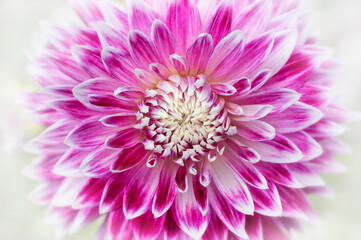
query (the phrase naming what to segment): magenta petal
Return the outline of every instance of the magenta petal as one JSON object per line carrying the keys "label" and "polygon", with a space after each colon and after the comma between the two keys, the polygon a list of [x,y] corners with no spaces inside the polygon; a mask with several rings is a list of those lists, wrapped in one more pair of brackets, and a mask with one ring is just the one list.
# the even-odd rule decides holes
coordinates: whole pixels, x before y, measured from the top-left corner
{"label": "magenta petal", "polygon": [[161,216],[157,218],[155,218],[151,212],[152,211],[148,211],[148,212],[139,217],[136,218],[132,220],[132,221],[134,236],[136,240],[144,240],[142,239],[156,240],[163,229],[163,225],[166,218],[166,215]]}
{"label": "magenta petal", "polygon": [[234,95],[237,91],[237,89],[233,86],[229,84],[223,83],[216,83],[211,85],[212,89],[212,91],[218,94],[219,95],[225,96],[229,96]]}
{"label": "magenta petal", "polygon": [[206,230],[210,220],[210,214],[208,213],[203,217],[201,213],[194,195],[193,185],[190,181],[188,191],[184,193],[178,193],[175,199],[174,204],[172,208],[172,212],[174,216],[175,220],[181,229],[185,232],[192,238],[199,239],[203,235]]}
{"label": "magenta petal", "polygon": [[180,74],[178,75],[182,75],[186,74],[186,70],[187,66],[186,59],[182,56],[176,54],[172,54],[170,57],[170,60],[173,66],[177,71]]}
{"label": "magenta petal", "polygon": [[[248,234],[249,238],[250,239],[264,240],[263,232],[264,232],[262,225],[262,219],[260,215],[256,214],[253,216],[247,216],[246,221],[246,230]],[[271,235],[270,233],[269,235]],[[276,240],[275,238],[274,240]]]}
{"label": "magenta petal", "polygon": [[237,61],[232,70],[229,71],[225,76],[229,79],[238,79],[242,77],[247,76],[255,71],[265,60],[268,56],[271,51],[274,41],[274,32],[270,31],[258,37],[245,45],[243,53],[241,57]]}
{"label": "magenta petal", "polygon": [[266,89],[255,91],[248,95],[244,96],[239,96],[237,99],[237,103],[242,104],[268,104],[273,106],[272,112],[280,112],[288,108],[298,101],[301,95],[295,91],[290,89],[280,88],[279,89],[275,88],[269,88],[271,89]]}
{"label": "magenta petal", "polygon": [[298,189],[284,188],[286,187],[279,186],[278,188],[281,201],[283,209],[283,216],[299,218],[308,221],[317,221],[318,220],[316,214],[312,208],[305,194],[302,190]]}
{"label": "magenta petal", "polygon": [[222,1],[214,11],[209,19],[205,25],[206,30],[205,31],[211,35],[213,37],[215,45],[216,45],[227,35],[231,32],[232,23],[233,11],[232,1]]}
{"label": "magenta petal", "polygon": [[159,20],[155,20],[153,23],[152,28],[152,40],[159,54],[168,67],[171,67],[170,63],[169,56],[177,52],[177,47],[176,40],[173,35],[171,31],[168,28],[163,22]]}
{"label": "magenta petal", "polygon": [[229,150],[233,152],[241,159],[247,162],[254,163],[256,163],[260,161],[260,155],[254,150],[248,147],[244,146],[243,145],[241,142],[237,141],[237,139],[230,139],[226,142],[229,146]]}
{"label": "magenta petal", "polygon": [[295,177],[292,174],[288,168],[286,164],[277,164],[262,162],[258,163],[260,170],[265,177],[273,182],[287,187],[294,188],[300,188],[302,187]]}
{"label": "magenta petal", "polygon": [[59,160],[54,167],[53,172],[57,174],[58,175],[70,177],[77,177],[82,176],[79,174],[81,174],[79,170],[80,166],[84,159],[84,158],[90,153],[85,151],[74,149],[69,149]]}
{"label": "magenta petal", "polygon": [[136,101],[142,99],[144,99],[145,95],[143,91],[142,91],[138,88],[130,86],[125,86],[117,88],[114,92],[114,96],[120,99],[125,100]]}
{"label": "magenta petal", "polygon": [[186,58],[188,62],[189,68],[189,74],[192,75],[198,74],[200,73],[204,73],[205,70],[209,59],[212,54],[214,49],[214,45],[213,40],[211,35],[203,33],[198,36],[198,37],[192,44],[188,49],[186,54]]}
{"label": "magenta petal", "polygon": [[267,181],[266,179],[258,169],[256,163],[256,165],[245,162],[239,160],[236,155],[230,152],[225,152],[224,156],[227,162],[235,171],[247,184],[257,188],[264,189],[268,188],[267,187]]}
{"label": "magenta petal", "polygon": [[153,213],[155,218],[159,217],[166,213],[172,205],[177,193],[177,186],[175,180],[175,178],[178,168],[172,165],[169,166],[165,165],[162,170],[160,174],[159,185],[156,193],[154,199],[152,210]]}
{"label": "magenta petal", "polygon": [[153,44],[149,38],[141,32],[137,30],[132,30],[134,31],[130,31],[128,38],[128,42],[130,49],[130,53],[133,59],[137,64],[137,66],[144,69],[148,69],[150,64],[155,62],[162,63],[163,63],[160,59],[156,50]]}
{"label": "magenta petal", "polygon": [[272,105],[264,105],[260,104],[262,105],[242,105],[243,113],[242,115],[232,117],[232,120],[239,122],[247,121],[245,122],[256,120],[264,117],[268,115],[273,109]]}
{"label": "magenta petal", "polygon": [[109,169],[112,163],[116,158],[116,157],[120,152],[119,150],[107,149],[102,146],[98,147],[100,148],[94,150],[85,158],[80,167],[80,170],[85,176],[95,178],[100,178],[110,174],[110,169]]}
{"label": "magenta petal", "polygon": [[151,28],[152,24],[155,19],[159,19],[159,18],[158,14],[154,12],[150,6],[143,1],[137,0],[133,1],[131,1],[131,6],[129,16],[129,22],[130,28],[134,30],[138,30],[142,32],[148,36],[150,36]]}
{"label": "magenta petal", "polygon": [[177,172],[175,180],[176,180],[177,186],[178,187],[178,191],[183,192],[187,192],[188,190],[187,170],[186,167],[179,167]]}
{"label": "magenta petal", "polygon": [[104,18],[100,8],[99,7],[99,1],[95,0],[85,1],[87,0],[71,0],[70,2],[72,6],[80,18],[84,23],[84,24],[89,26],[94,25],[96,22],[104,20]]}
{"label": "magenta petal", "polygon": [[109,216],[107,222],[107,235],[109,239],[119,240],[122,239],[132,239],[133,237],[133,230],[132,223],[131,221],[126,219],[123,212],[120,210],[116,210],[118,211],[113,211],[109,213]]}
{"label": "magenta petal", "polygon": [[[210,58],[205,72],[209,77],[210,80],[216,79],[221,76],[225,74],[231,70],[241,57],[244,47],[244,39],[242,31],[234,31],[221,40],[214,50],[214,51]],[[229,79],[232,80],[234,79]]]}
{"label": "magenta petal", "polygon": [[318,109],[304,103],[298,102],[282,112],[269,115],[263,119],[265,121],[270,124],[275,128],[277,132],[282,133],[290,133],[300,131],[310,126],[318,121],[323,117],[323,113]]}
{"label": "magenta petal", "polygon": [[276,185],[269,181],[268,185],[268,189],[263,189],[251,188],[251,192],[255,205],[255,212],[266,216],[279,217],[282,215],[282,208],[281,201]]}
{"label": "magenta petal", "polygon": [[211,219],[208,227],[202,238],[202,240],[215,240],[213,239],[221,240],[225,240],[229,239],[228,236],[228,230],[227,228],[216,215],[215,213],[212,213]]}
{"label": "magenta petal", "polygon": [[124,191],[123,208],[124,213],[127,219],[132,219],[137,217],[145,213],[151,209],[151,205],[153,201],[156,191],[158,187],[158,182],[160,171],[157,167],[153,168],[147,168],[144,164],[140,164],[136,168],[129,171],[129,174],[132,174],[132,178],[128,179],[128,184]]}
{"label": "magenta petal", "polygon": [[236,172],[236,171],[229,166],[224,158],[219,158],[214,162],[212,163],[213,169],[213,179],[216,186],[218,190],[230,204],[233,207],[237,210],[245,214],[253,214],[254,210],[254,207],[252,198],[248,188],[244,182]]}
{"label": "magenta petal", "polygon": [[123,51],[121,51],[113,47],[105,47],[101,53],[102,59],[107,70],[112,76],[122,84],[129,86],[139,85],[141,82],[136,78],[135,71],[135,65],[129,54]]}
{"label": "magenta petal", "polygon": [[261,157],[261,161],[271,162],[278,163],[289,163],[298,161],[302,159],[303,157],[302,153],[298,147],[292,142],[287,138],[281,135],[276,135],[275,139],[259,142],[253,142],[242,140],[247,142],[246,144],[251,147],[259,153]]}
{"label": "magenta petal", "polygon": [[101,44],[102,48],[111,47],[115,47],[124,51],[128,50],[126,43],[126,36],[123,35],[118,32],[119,31],[106,22],[98,22],[97,25],[97,33],[99,37]]}
{"label": "magenta petal", "polygon": [[193,183],[192,181],[193,187],[194,195],[199,207],[199,209],[204,217],[205,215],[206,217],[207,212],[208,214],[209,208],[208,193],[207,188],[202,185],[198,179],[199,178],[193,177]]}
{"label": "magenta petal", "polygon": [[197,7],[192,0],[177,0],[176,1],[172,1],[169,7],[166,20],[166,24],[174,35],[177,40],[180,52],[183,55],[186,51],[189,45],[195,38],[201,30],[201,21],[199,11]]}
{"label": "magenta petal", "polygon": [[80,46],[73,46],[71,50],[72,51],[72,55],[74,59],[78,64],[79,66],[83,68],[85,72],[87,72],[89,76],[93,78],[98,77],[102,77],[102,76],[106,77],[109,75],[103,65],[99,50],[95,48],[92,48],[88,46],[82,46],[78,45]]}
{"label": "magenta petal", "polygon": [[104,188],[100,202],[99,210],[100,214],[111,213],[123,207],[124,188],[126,184],[125,180],[126,180],[127,175],[123,174],[118,174],[109,178]]}
{"label": "magenta petal", "polygon": [[217,191],[214,185],[209,188],[209,200],[212,207],[214,211],[218,217],[228,228],[231,231],[241,238],[248,239],[248,236],[245,230],[246,215],[240,212],[233,208],[225,198]]}
{"label": "magenta petal", "polygon": [[114,149],[118,149],[122,148],[123,149],[130,148],[134,146],[138,143],[139,143],[142,136],[142,133],[137,129],[132,128],[128,128],[117,132],[106,140],[105,145],[108,148]]}
{"label": "magenta petal", "polygon": [[97,206],[97,212],[99,212],[98,207],[99,203],[101,200],[104,188],[107,182],[107,179],[97,179],[89,178],[86,182],[81,190],[77,196],[75,201],[72,207],[76,209],[79,209],[93,207]]}
{"label": "magenta petal", "polygon": [[104,125],[108,127],[125,127],[133,124],[136,123],[136,115],[133,113],[121,113],[117,114],[111,115],[101,118],[100,120],[102,123]]}
{"label": "magenta petal", "polygon": [[267,0],[265,1],[255,1],[250,5],[235,19],[233,29],[238,29],[242,30],[245,34],[246,39],[249,41],[264,31],[269,21],[271,16],[272,6],[272,1]]}
{"label": "magenta petal", "polygon": [[148,154],[148,153],[144,148],[144,144],[140,143],[130,148],[124,149],[123,149],[110,167],[111,172],[116,173],[118,173],[126,171],[134,167],[139,164],[142,164],[146,158]]}
{"label": "magenta petal", "polygon": [[274,138],[275,136],[275,130],[272,126],[265,122],[257,120],[246,122],[241,122],[237,124],[237,134],[242,137],[248,140],[253,141],[259,141],[270,140]]}
{"label": "magenta petal", "polygon": [[285,136],[293,142],[301,151],[304,156],[303,161],[306,161],[311,160],[319,156],[323,153],[323,150],[319,143],[316,140],[306,133],[302,131],[299,131],[299,132],[287,134]]}
{"label": "magenta petal", "polygon": [[335,96],[335,94],[331,89],[326,87],[309,85],[302,88],[299,91],[302,96],[300,100],[301,102],[305,103],[314,107],[321,108],[325,106],[333,100]]}
{"label": "magenta petal", "polygon": [[82,189],[86,182],[86,178],[67,178],[65,179],[64,179],[56,193],[53,197],[51,203],[53,206],[62,207],[71,206],[74,202],[77,196]]}
{"label": "magenta petal", "polygon": [[301,163],[293,163],[295,164],[290,164],[288,167],[290,171],[292,174],[303,187],[314,187],[323,186],[325,185],[325,181],[319,176],[318,172],[314,171],[309,167],[305,164]]}
{"label": "magenta petal", "polygon": [[82,122],[69,133],[65,140],[66,144],[76,149],[89,150],[93,150],[93,148],[100,145],[104,143],[106,139],[114,130],[105,126],[99,122],[97,118],[90,118]]}

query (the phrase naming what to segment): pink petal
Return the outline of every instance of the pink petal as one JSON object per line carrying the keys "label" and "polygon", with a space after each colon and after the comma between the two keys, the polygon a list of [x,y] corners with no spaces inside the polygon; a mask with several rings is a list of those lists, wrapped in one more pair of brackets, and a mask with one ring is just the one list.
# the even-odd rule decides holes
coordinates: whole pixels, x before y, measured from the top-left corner
{"label": "pink petal", "polygon": [[242,56],[238,59],[236,63],[230,71],[226,73],[225,77],[230,80],[237,79],[242,77],[247,76],[252,73],[261,66],[261,65],[267,58],[270,53],[274,43],[274,32],[270,31],[263,34],[245,45],[244,50]]}
{"label": "pink petal", "polygon": [[136,123],[136,115],[133,113],[117,113],[119,114],[115,114],[104,117],[100,119],[101,123],[106,126],[109,127],[125,127],[133,124]]}
{"label": "pink petal", "polygon": [[97,149],[93,150],[83,161],[80,167],[80,170],[84,176],[96,178],[100,178],[108,175],[111,173],[109,169],[112,163],[120,152],[119,150],[107,149],[102,146]]}
{"label": "pink petal", "polygon": [[306,161],[311,160],[319,156],[323,153],[323,150],[319,143],[309,135],[302,131],[288,134],[284,135],[293,142],[301,151],[304,156],[303,161]]}
{"label": "pink petal", "polygon": [[160,174],[159,185],[153,201],[152,211],[155,218],[162,216],[162,215],[168,211],[171,206],[172,205],[177,193],[177,186],[175,180],[176,174],[178,170],[179,169],[172,165],[169,166],[165,165],[162,170]]}
{"label": "pink petal", "polygon": [[237,127],[237,134],[242,137],[248,140],[253,141],[259,141],[270,140],[274,138],[275,136],[275,130],[272,126],[265,122],[257,120],[253,120],[255,121],[243,122],[241,124],[241,122],[236,125]]}
{"label": "pink petal", "polygon": [[177,0],[176,1],[172,1],[169,7],[166,20],[166,24],[174,35],[178,42],[179,50],[182,55],[186,52],[187,48],[190,44],[194,40],[201,30],[201,21],[199,12],[197,7],[192,0]]}
{"label": "pink petal", "polygon": [[267,0],[265,1],[254,1],[254,3],[249,5],[242,13],[238,16],[234,22],[233,27],[234,30],[238,29],[242,30],[245,34],[246,39],[249,41],[253,39],[265,30],[266,26],[267,26],[271,16],[272,5],[272,1]]}
{"label": "pink petal", "polygon": [[205,215],[206,217],[207,212],[208,214],[209,208],[208,195],[207,188],[203,186],[200,182],[198,178],[194,177],[192,177],[193,181],[193,189],[195,198],[197,203],[198,203],[199,209],[204,217]]}
{"label": "pink petal", "polygon": [[272,89],[264,89],[252,92],[251,94],[245,96],[241,96],[237,98],[237,103],[241,104],[268,104],[274,107],[272,112],[281,112],[288,108],[298,101],[301,95],[295,91],[290,89],[281,88],[277,89],[276,87]]}
{"label": "pink petal", "polygon": [[266,121],[270,124],[275,128],[277,132],[282,133],[290,133],[300,131],[312,125],[318,121],[323,117],[323,113],[318,109],[304,103],[298,102],[293,105],[282,112],[269,115],[262,120]]}
{"label": "pink petal", "polygon": [[136,218],[132,220],[133,230],[134,236],[136,240],[144,240],[142,239],[156,240],[163,229],[163,225],[166,218],[166,215],[161,216],[157,218],[154,217],[152,213],[149,210],[148,212],[139,217]]}
{"label": "pink petal", "polygon": [[325,186],[325,181],[319,176],[318,172],[317,172],[313,170],[305,164],[299,163],[293,163],[295,164],[290,164],[288,167],[292,174],[303,187],[310,187]]}
{"label": "pink petal", "polygon": [[135,0],[130,2],[131,6],[130,8],[129,19],[130,28],[134,30],[138,30],[142,32],[148,36],[150,36],[151,29],[152,23],[153,23],[155,19],[159,19],[159,18],[158,14],[154,12],[150,6],[143,1],[137,0]]}
{"label": "pink petal", "polygon": [[246,215],[240,212],[235,209],[230,205],[228,200],[223,197],[216,189],[217,188],[213,185],[208,188],[209,194],[208,193],[210,203],[214,211],[217,215],[220,220],[227,226],[227,228],[241,238],[248,239],[248,236],[245,230],[245,225]]}
{"label": "pink petal", "polygon": [[77,232],[100,217],[99,212],[97,207],[92,207],[94,208],[90,208],[80,209],[77,214],[75,218],[69,231],[70,234],[76,233]]}
{"label": "pink petal", "polygon": [[125,215],[127,219],[132,219],[137,217],[145,213],[151,209],[151,205],[153,201],[156,191],[158,187],[158,183],[160,171],[160,169],[156,167],[154,168],[149,168],[144,165],[146,164],[141,164],[136,168],[131,170],[132,177],[128,180],[128,184],[125,189],[123,203],[123,210]]}
{"label": "pink petal", "polygon": [[269,181],[268,185],[268,189],[263,189],[251,188],[251,193],[254,201],[255,207],[255,212],[267,216],[276,217],[280,217],[282,214],[282,208],[281,201],[276,185]]}
{"label": "pink petal", "polygon": [[170,63],[169,56],[177,52],[177,47],[176,40],[173,34],[163,22],[159,20],[155,20],[153,23],[152,28],[152,40],[160,56],[161,56],[167,67],[171,67]]}
{"label": "pink petal", "polygon": [[242,140],[248,146],[252,148],[259,153],[261,157],[261,161],[271,162],[278,163],[289,163],[298,161],[302,159],[303,157],[302,153],[298,147],[292,142],[287,138],[281,135],[276,135],[275,139],[258,142],[254,142]]}
{"label": "pink petal", "polygon": [[268,188],[267,187],[267,183],[266,179],[262,174],[257,168],[257,163],[256,165],[250,164],[246,162],[240,161],[235,154],[234,154],[229,151],[228,151],[224,153],[224,157],[229,165],[235,170],[235,171],[247,184],[257,188],[264,189]]}
{"label": "pink petal", "polygon": [[190,182],[188,185],[189,188],[187,192],[183,193],[178,193],[175,199],[174,204],[172,208],[172,212],[174,216],[175,220],[180,228],[192,238],[199,239],[203,235],[207,228],[208,224],[210,220],[210,214],[208,213],[203,217],[200,211],[196,200],[193,189],[193,184],[189,181]]}
{"label": "pink petal", "polygon": [[142,164],[146,158],[148,154],[148,153],[144,148],[144,144],[140,143],[130,148],[124,149],[123,149],[117,157],[110,167],[111,172],[116,173],[118,173],[126,171],[138,165],[138,164]]}
{"label": "pink petal", "polygon": [[102,144],[103,144],[106,139],[114,130],[110,128],[106,127],[99,122],[97,118],[90,118],[82,122],[69,133],[65,140],[66,144],[76,149],[89,150],[93,150],[93,148]]}
{"label": "pink petal", "polygon": [[238,141],[235,137],[234,139],[229,139],[227,142],[230,151],[234,152],[239,158],[247,162],[254,163],[255,163],[259,162],[260,158],[260,156],[257,152],[250,148],[243,145],[242,142]]}
{"label": "pink petal", "polygon": [[[209,77],[210,80],[216,79],[221,76],[225,74],[231,70],[241,57],[244,47],[244,42],[243,33],[240,31],[234,31],[221,40],[214,50],[208,62],[205,73],[210,76]],[[234,80],[233,78],[229,80]]]}
{"label": "pink petal", "polygon": [[61,184],[61,185],[56,193],[53,197],[51,203],[54,206],[63,207],[72,205],[76,199],[77,196],[82,189],[86,182],[86,178],[65,178]]}
{"label": "pink petal", "polygon": [[170,57],[170,60],[173,66],[181,76],[186,74],[186,70],[187,66],[186,60],[185,58],[181,56],[176,54],[172,54]]}
{"label": "pink petal", "polygon": [[179,167],[177,172],[176,177],[175,179],[177,184],[178,190],[178,191],[183,192],[187,192],[188,190],[187,170],[186,168],[187,167]]}
{"label": "pink petal", "polygon": [[[123,207],[124,190],[126,183],[126,178],[130,176],[123,174],[117,174],[109,178],[104,188],[100,202],[99,210],[100,214],[103,214],[110,213],[110,217],[112,212],[118,212],[115,210],[117,210]],[[122,214],[123,216],[123,210],[122,212],[121,210]]]}
{"label": "pink petal", "polygon": [[145,98],[145,95],[143,91],[142,91],[138,88],[130,86],[124,86],[117,88],[114,92],[114,96],[120,99],[125,100],[129,100],[134,101],[141,100]]}
{"label": "pink petal", "polygon": [[246,122],[256,120],[264,117],[270,113],[273,109],[274,108],[270,105],[244,105],[242,106],[243,112],[243,114],[239,116],[234,116],[233,115],[232,120],[241,122],[246,121]]}
{"label": "pink petal", "polygon": [[123,84],[127,86],[131,86],[138,85],[142,86],[140,81],[136,78],[135,71],[135,65],[129,54],[123,51],[121,51],[113,47],[105,47],[101,53],[102,59],[107,70],[115,79],[119,81],[119,85]]}
{"label": "pink petal", "polygon": [[110,47],[114,47],[125,51],[129,50],[126,44],[126,35],[119,33],[119,31],[112,26],[106,22],[98,22],[97,25],[97,31],[101,44],[102,48]]}
{"label": "pink petal", "polygon": [[130,53],[133,59],[136,63],[138,67],[145,69],[149,69],[149,65],[156,62],[159,63],[163,63],[158,55],[158,53],[150,39],[145,35],[141,32],[137,30],[131,30],[128,37],[128,42],[130,50]]}
{"label": "pink petal", "polygon": [[139,143],[142,136],[141,132],[137,129],[132,128],[128,128],[118,132],[111,136],[106,140],[105,145],[107,148],[116,149],[122,148],[123,149],[131,148],[132,147]]}
{"label": "pink petal", "polygon": [[287,187],[294,188],[300,188],[302,187],[295,177],[292,174],[289,170],[286,164],[276,164],[264,162],[259,162],[258,165],[261,172],[265,177],[273,182]]}
{"label": "pink petal", "polygon": [[122,239],[132,239],[133,237],[133,230],[132,223],[131,221],[126,219],[122,211],[120,210],[116,210],[118,211],[113,211],[109,213],[109,217],[107,221],[107,235],[109,239],[119,240]]}
{"label": "pink petal", "polygon": [[202,73],[204,73],[205,70],[209,59],[212,54],[214,49],[214,45],[213,40],[211,35],[204,33],[200,34],[197,38],[187,50],[186,57],[187,61],[189,65],[189,72],[187,72],[191,75],[194,75]]}
{"label": "pink petal", "polygon": [[227,240],[228,238],[228,230],[227,228],[216,215],[214,212],[212,212],[211,219],[206,231],[202,237],[203,240],[215,240],[213,239],[222,240]]}
{"label": "pink petal", "polygon": [[104,188],[107,182],[107,179],[99,179],[89,178],[84,185],[82,189],[77,196],[75,201],[73,205],[73,208],[79,209],[93,207],[97,206],[97,211],[99,214],[98,206],[101,200]]}
{"label": "pink petal", "polygon": [[296,45],[297,39],[298,36],[296,31],[292,31],[290,30],[288,31],[280,32],[275,34],[275,37],[273,46],[271,51],[267,58],[261,66],[254,72],[258,72],[258,70],[267,69],[273,70],[272,71],[272,75],[273,75],[279,72],[279,70],[283,67],[290,57]]}
{"label": "pink petal", "polygon": [[233,86],[229,84],[223,83],[216,83],[211,85],[212,89],[212,91],[218,94],[219,95],[225,96],[229,96],[234,95],[237,91],[237,89]]}
{"label": "pink petal", "polygon": [[206,24],[206,32],[213,36],[214,42],[216,46],[226,35],[227,35],[231,32],[232,22],[232,18],[233,10],[232,1],[222,1],[218,6],[213,12],[211,17],[209,19]]}
{"label": "pink petal", "polygon": [[258,214],[253,215],[255,216],[247,216],[246,221],[246,230],[250,239],[252,239],[263,240],[264,238],[263,234],[262,219]]}
{"label": "pink petal", "polygon": [[216,186],[218,190],[230,204],[233,207],[237,210],[245,214],[253,214],[254,208],[253,201],[247,186],[237,173],[226,163],[224,158],[219,158],[212,163],[213,171],[213,179]]}
{"label": "pink petal", "polygon": [[71,49],[72,55],[74,59],[80,67],[82,67],[87,74],[92,78],[105,76],[103,77],[105,77],[109,76],[104,66],[100,55],[100,51],[98,49],[87,46],[77,45],[79,46],[73,46]]}
{"label": "pink petal", "polygon": [[[56,118],[54,119],[56,122],[58,116],[56,113],[61,113],[62,115],[66,115],[80,119],[82,119],[90,117],[94,115],[94,111],[85,107],[82,103],[77,100],[73,98],[69,98],[71,99],[54,100],[47,103],[46,106],[56,110],[55,116],[51,116],[50,113],[52,113],[50,109],[40,109],[42,110],[38,111],[39,114],[43,114],[48,117],[49,115],[50,119]],[[43,110],[45,111],[40,111]]]}
{"label": "pink petal", "polygon": [[308,221],[317,221],[318,220],[316,214],[312,208],[303,190],[287,188],[280,186],[278,188],[281,201],[283,209],[283,216],[288,217],[299,218]]}
{"label": "pink petal", "polygon": [[330,89],[326,87],[310,85],[311,86],[304,86],[304,87],[300,89],[299,93],[302,94],[300,101],[307,104],[317,108],[321,108],[327,105],[332,101],[335,96],[335,93]]}
{"label": "pink petal", "polygon": [[127,11],[121,4],[118,4],[114,2],[108,1],[101,1],[101,5],[105,20],[109,23],[116,27],[119,31],[122,34],[126,35],[129,30],[128,20]]}
{"label": "pink petal", "polygon": [[70,177],[77,177],[81,176],[81,174],[79,170],[81,164],[84,159],[84,158],[90,153],[85,151],[74,149],[69,149],[59,160],[54,167],[53,172],[58,175]]}

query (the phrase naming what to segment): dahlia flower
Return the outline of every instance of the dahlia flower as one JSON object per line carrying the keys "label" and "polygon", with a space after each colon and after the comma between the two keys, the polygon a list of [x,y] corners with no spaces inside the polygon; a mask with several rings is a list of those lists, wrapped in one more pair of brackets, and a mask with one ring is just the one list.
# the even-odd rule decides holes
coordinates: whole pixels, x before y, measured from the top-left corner
{"label": "dahlia flower", "polygon": [[298,219],[317,221],[317,217],[307,198],[307,194],[314,193],[324,195],[330,192],[318,174],[339,171],[343,169],[332,157],[348,151],[348,147],[336,138],[345,130],[342,123],[352,118],[351,113],[338,104],[331,88],[336,64],[329,49],[315,44],[315,38],[308,34],[311,14],[298,11],[298,0],[129,0],[126,6],[107,1],[89,0],[73,0],[72,5],[82,21],[72,23],[69,28],[49,27],[42,52],[33,55],[30,70],[42,88],[39,92],[28,94],[28,102],[38,123],[48,128],[28,144],[28,149],[40,156],[25,172],[44,182],[32,195],[33,200],[50,206],[46,219],[61,234],[74,233],[104,214],[104,221],[97,239],[205,239],[265,239],[274,240],[289,239],[291,230],[299,227]]}

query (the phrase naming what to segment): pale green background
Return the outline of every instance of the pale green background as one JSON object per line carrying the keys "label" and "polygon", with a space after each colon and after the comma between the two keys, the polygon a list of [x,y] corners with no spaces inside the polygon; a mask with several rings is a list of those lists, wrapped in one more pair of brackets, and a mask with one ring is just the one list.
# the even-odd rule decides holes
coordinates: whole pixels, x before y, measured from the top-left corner
{"label": "pale green background", "polygon": [[[72,15],[65,0],[0,0],[0,119],[1,123],[0,134],[0,240],[49,240],[55,238],[51,229],[42,221],[47,208],[34,205],[27,200],[27,196],[37,183],[24,177],[21,173],[22,169],[30,162],[29,156],[21,152],[21,145],[38,130],[28,119],[28,116],[14,100],[21,97],[17,90],[30,90],[34,88],[33,80],[27,76],[25,69],[27,62],[24,56],[24,50],[32,47],[39,31],[39,21],[50,19],[60,23],[64,22],[65,16]],[[297,240],[361,240],[361,150],[360,146],[361,122],[349,125],[353,129],[342,138],[354,148],[353,155],[338,158],[348,167],[348,173],[340,175],[333,175],[324,177],[337,195],[336,200],[327,200],[313,197],[312,201],[323,223],[319,226],[311,226],[305,223],[305,234],[296,237]],[[361,69],[361,0],[304,0],[304,7],[318,10],[319,14],[314,29],[320,31],[320,43],[335,47],[335,54],[344,60],[345,65],[337,87],[338,91],[344,96],[346,104],[356,110],[361,111],[360,103]],[[92,239],[98,225],[97,222],[76,235],[66,238],[68,240]]]}

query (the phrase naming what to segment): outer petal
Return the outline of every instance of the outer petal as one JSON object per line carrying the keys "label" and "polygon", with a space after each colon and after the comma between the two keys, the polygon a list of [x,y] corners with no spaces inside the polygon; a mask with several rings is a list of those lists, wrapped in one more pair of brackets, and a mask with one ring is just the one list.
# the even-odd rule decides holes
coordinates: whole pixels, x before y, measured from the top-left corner
{"label": "outer petal", "polygon": [[166,23],[167,25],[174,35],[178,42],[179,50],[182,55],[186,52],[188,46],[195,38],[201,30],[201,22],[200,15],[198,9],[193,0],[174,0],[170,5],[168,10]]}
{"label": "outer petal", "polygon": [[218,190],[230,204],[233,207],[239,211],[245,214],[253,214],[254,208],[253,201],[250,193],[247,186],[237,173],[227,164],[223,158],[218,158],[212,163],[213,171],[213,176],[214,184],[217,186]]}
{"label": "outer petal", "polygon": [[154,20],[159,18],[158,14],[154,12],[150,6],[143,1],[139,0],[135,0],[131,1],[131,6],[129,16],[129,22],[130,28],[134,30],[138,30],[142,32],[148,36],[150,36],[151,28],[152,24]]}
{"label": "outer petal", "polygon": [[163,225],[166,218],[166,215],[160,216],[162,217],[155,218],[151,212],[152,211],[148,211],[148,212],[139,217],[132,220],[133,230],[135,239],[137,240],[141,240],[146,239],[153,240],[157,239],[163,228]]}
{"label": "outer petal", "polygon": [[204,216],[202,216],[195,198],[193,188],[193,184],[189,180],[188,186],[189,188],[187,192],[183,193],[178,193],[173,206],[172,210],[175,220],[181,229],[188,234],[191,238],[199,239],[203,235],[206,230],[210,220],[210,214],[208,213]]}
{"label": "outer petal", "polygon": [[188,49],[186,54],[186,58],[189,65],[189,74],[193,75],[197,74],[204,73],[205,70],[209,59],[212,54],[214,49],[214,45],[213,40],[211,35],[207,34],[202,34],[198,36],[198,37]]}

